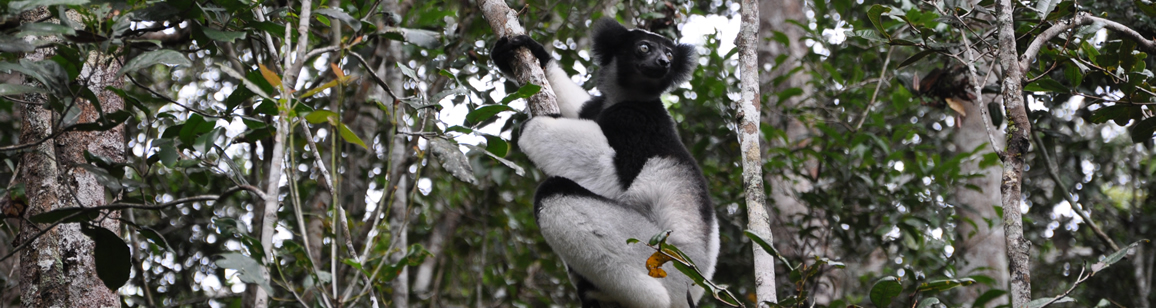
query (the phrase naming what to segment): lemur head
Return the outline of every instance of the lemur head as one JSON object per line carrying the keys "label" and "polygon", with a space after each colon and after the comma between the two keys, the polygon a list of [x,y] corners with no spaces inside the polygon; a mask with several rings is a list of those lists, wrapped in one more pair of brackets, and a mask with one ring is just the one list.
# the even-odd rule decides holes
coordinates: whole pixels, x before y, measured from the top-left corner
{"label": "lemur head", "polygon": [[637,29],[628,30],[612,18],[606,17],[596,21],[593,26],[593,51],[596,61],[601,68],[598,74],[598,89],[613,103],[624,101],[649,100],[656,99],[663,93],[689,79],[697,63],[694,58],[696,54],[692,45],[677,43],[665,37],[645,30]]}

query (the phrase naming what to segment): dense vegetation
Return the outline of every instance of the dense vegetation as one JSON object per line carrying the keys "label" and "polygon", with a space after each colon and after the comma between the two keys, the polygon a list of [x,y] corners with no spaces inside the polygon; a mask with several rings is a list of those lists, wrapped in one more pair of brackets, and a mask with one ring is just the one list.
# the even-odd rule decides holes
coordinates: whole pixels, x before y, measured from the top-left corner
{"label": "dense vegetation", "polygon": [[[528,94],[498,74],[487,52],[496,38],[473,1],[48,0],[22,0],[0,5],[0,182],[3,189],[3,304],[24,303],[18,249],[37,249],[26,238],[45,228],[79,224],[96,243],[97,274],[130,306],[247,306],[261,288],[276,306],[364,306],[402,303],[419,306],[544,306],[577,302],[564,267],[538,234],[532,209],[533,190],[543,177],[515,146]],[[991,1],[873,1],[832,0],[806,2],[800,14],[775,23],[760,43],[780,49],[799,48],[802,54],[768,52],[761,60],[765,177],[782,182],[806,211],[785,213],[771,201],[776,245],[795,271],[779,266],[780,299],[833,306],[881,305],[880,293],[906,307],[932,297],[949,306],[983,306],[1004,296],[1001,274],[963,268],[968,226],[1003,228],[998,188],[973,186],[968,180],[1000,174],[1003,131],[1009,128],[1000,99]],[[1156,158],[1153,154],[1156,97],[1150,45],[1093,22],[1046,41],[1029,67],[1025,92],[1035,135],[1024,176],[1024,229],[1032,245],[1033,298],[1056,296],[1070,289],[1081,272],[1121,248],[1136,247],[1128,259],[1098,273],[1066,295],[1074,306],[1150,307],[1154,256],[1149,245],[1127,245],[1156,235]],[[739,7],[736,1],[527,1],[509,2],[532,37],[552,47],[556,60],[579,80],[588,80],[596,69],[589,53],[589,21],[607,15],[698,46],[701,59],[691,81],[664,98],[684,140],[709,180],[723,238],[716,281],[753,306],[752,259],[735,127],[738,74],[732,39]],[[22,185],[21,160],[39,140],[21,139],[29,109],[52,111],[52,133],[106,131],[123,124],[124,156],[110,157],[87,151],[76,167],[93,174],[105,190],[103,208],[27,208],[28,198],[37,188]],[[1042,1],[1015,10],[1019,51],[1047,29],[1084,13],[1113,20],[1154,38],[1156,6],[1144,1]],[[92,66],[114,67],[122,87],[95,88]],[[986,136],[980,146],[963,147],[956,137],[969,131]],[[998,201],[976,205],[960,196],[965,191],[980,191]],[[263,214],[270,199],[276,223],[262,239]],[[97,222],[117,222],[119,238],[91,229]],[[102,109],[103,91],[114,93],[123,110]],[[962,124],[978,116],[992,125],[977,131]],[[973,218],[964,212],[993,206],[995,215]],[[44,61],[31,61],[28,55],[48,51]],[[283,145],[283,169],[273,163]],[[1096,223],[1104,236],[1093,234],[1088,219]],[[713,33],[700,28],[715,26],[730,30]],[[965,109],[964,103],[982,103],[981,109]],[[705,307],[724,304],[704,297]],[[905,292],[887,293],[891,283]]]}

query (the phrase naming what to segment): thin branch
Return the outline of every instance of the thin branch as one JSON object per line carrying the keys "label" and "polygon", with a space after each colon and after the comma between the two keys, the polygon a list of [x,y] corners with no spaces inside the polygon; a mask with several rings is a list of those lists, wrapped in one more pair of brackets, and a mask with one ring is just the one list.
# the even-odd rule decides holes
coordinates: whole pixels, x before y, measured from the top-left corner
{"label": "thin branch", "polygon": [[1124,25],[1114,21],[1090,15],[1086,12],[1078,12],[1075,16],[1070,19],[1060,21],[1042,32],[1031,42],[1020,58],[1020,67],[1025,70],[1027,69],[1029,64],[1033,62],[1042,47],[1044,43],[1056,37],[1062,33],[1080,26],[1096,23],[1103,24],[1105,28],[1120,32],[1137,43],[1137,47],[1151,54],[1156,52],[1156,42],[1148,39],[1138,32]]}
{"label": "thin branch", "polygon": [[215,118],[220,118],[219,116],[211,115],[199,110],[192,108],[181,103],[151,89],[151,88],[140,83],[134,78],[129,74],[124,74],[132,83],[138,87],[145,90],[151,94],[156,97],[164,100],[168,102],[179,106],[187,110],[200,115],[204,117]]}
{"label": "thin branch", "polygon": [[1046,307],[1065,297],[1071,293],[1077,286],[1084,282],[1091,277],[1095,273],[1085,276],[1084,274],[1086,270],[1086,264],[1081,267],[1081,271],[1076,280],[1071,287],[1062,294],[1058,295],[1042,305],[1036,307],[1041,308]]}
{"label": "thin branch", "polygon": [[48,136],[36,141],[28,143],[0,147],[0,152],[17,151],[25,149],[36,146],[42,143],[55,138],[65,133],[76,129],[79,125],[86,124],[95,124],[95,122],[91,123],[79,123],[68,126]]}
{"label": "thin branch", "polygon": [[377,75],[373,68],[370,65],[362,56],[357,53],[353,52],[354,53],[348,53],[359,61],[370,75],[375,82],[380,86],[389,94],[395,99],[400,99],[403,98],[395,94],[395,93],[381,77]]}
{"label": "thin branch", "polygon": [[[983,98],[982,89],[986,84],[995,65],[989,63],[988,70],[984,75],[983,79],[979,79],[975,66],[978,61],[966,33],[961,31],[961,36],[964,44],[967,61],[964,63],[968,70],[972,83],[974,94],[976,98],[975,103],[980,110],[985,129],[986,134],[989,140],[989,144],[993,152],[1002,155],[1000,150],[997,146],[993,132],[995,124],[991,122],[991,117],[988,113],[988,109],[983,102]],[[957,16],[960,22],[964,21]]]}
{"label": "thin branch", "polygon": [[859,119],[855,126],[854,130],[857,131],[861,128],[872,107],[875,103],[882,85],[886,79],[885,77],[888,65],[889,65],[893,51],[894,46],[890,46],[888,49],[883,67],[880,72],[880,76],[877,83],[874,91],[869,102],[859,117]]}
{"label": "thin branch", "polygon": [[1045,160],[1045,165],[1049,175],[1060,189],[1065,200],[1069,203],[1072,208],[1087,224],[1098,238],[1115,251],[1120,251],[1119,246],[1084,212],[1082,207],[1074,199],[1069,192],[1067,185],[1061,180],[1054,165],[1056,162],[1052,160],[1047,150],[1043,148],[1043,143],[1041,139],[1038,135],[1033,134],[1033,138]]}

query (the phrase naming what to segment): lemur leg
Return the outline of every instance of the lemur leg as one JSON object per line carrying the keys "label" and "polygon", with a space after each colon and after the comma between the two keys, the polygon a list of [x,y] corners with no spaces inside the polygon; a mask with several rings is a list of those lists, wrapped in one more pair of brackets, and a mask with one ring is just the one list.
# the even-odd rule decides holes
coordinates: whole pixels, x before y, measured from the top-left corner
{"label": "lemur leg", "polygon": [[[671,299],[663,280],[649,276],[645,265],[647,258],[655,251],[641,243],[628,244],[626,239],[633,238],[644,241],[661,230],[650,218],[585,189],[573,181],[559,177],[551,177],[540,186],[535,197],[535,212],[540,230],[547,242],[574,273],[582,278],[574,281],[581,286],[584,281],[597,288],[586,287],[579,295],[584,301],[615,302],[625,307],[671,307]],[[687,303],[675,302],[675,306],[682,306]]]}
{"label": "lemur leg", "polygon": [[589,120],[543,117],[535,117],[523,125],[521,137],[518,143],[520,148],[533,162],[538,168],[548,175],[565,177],[602,196],[614,198],[622,193],[613,160],[615,152],[609,145],[598,124]]}

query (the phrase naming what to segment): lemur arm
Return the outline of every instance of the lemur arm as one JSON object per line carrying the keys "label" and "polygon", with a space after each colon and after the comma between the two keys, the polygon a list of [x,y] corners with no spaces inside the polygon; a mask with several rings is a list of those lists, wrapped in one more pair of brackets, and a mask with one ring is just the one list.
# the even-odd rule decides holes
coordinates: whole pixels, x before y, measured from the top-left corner
{"label": "lemur arm", "polygon": [[510,62],[513,61],[513,51],[520,47],[529,49],[545,72],[548,81],[555,92],[559,109],[563,118],[578,118],[579,113],[585,103],[591,99],[591,95],[579,85],[573,81],[570,77],[552,58],[542,45],[525,35],[511,37],[502,37],[495,45],[491,52],[491,56],[501,71],[509,77],[512,73]]}

